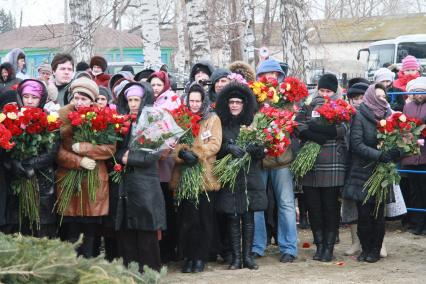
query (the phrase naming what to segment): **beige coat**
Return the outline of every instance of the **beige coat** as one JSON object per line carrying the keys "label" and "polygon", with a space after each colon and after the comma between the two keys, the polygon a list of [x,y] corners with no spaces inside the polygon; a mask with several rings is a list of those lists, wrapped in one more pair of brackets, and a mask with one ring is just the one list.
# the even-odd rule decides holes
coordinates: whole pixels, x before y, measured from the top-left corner
{"label": "beige coat", "polygon": [[[198,156],[199,160],[205,171],[203,175],[206,191],[216,191],[220,189],[220,184],[212,172],[213,164],[216,160],[216,155],[220,149],[222,141],[222,131],[220,119],[216,114],[210,113],[209,117],[200,122],[200,130],[199,134],[195,139],[194,144],[191,146],[184,144],[177,145],[172,154],[172,156],[176,162],[175,166],[173,170],[172,177],[170,185],[172,190],[176,190],[178,185],[181,174],[181,168],[184,162],[178,156],[179,151],[182,149],[191,150]],[[202,135],[210,134],[206,139],[202,139]]]}

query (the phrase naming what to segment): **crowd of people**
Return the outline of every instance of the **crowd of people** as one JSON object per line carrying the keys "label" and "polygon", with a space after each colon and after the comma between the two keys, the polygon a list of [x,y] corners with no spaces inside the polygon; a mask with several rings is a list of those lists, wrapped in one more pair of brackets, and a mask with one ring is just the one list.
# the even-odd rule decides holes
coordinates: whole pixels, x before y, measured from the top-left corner
{"label": "crowd of people", "polygon": [[[362,78],[352,78],[346,91],[341,88],[335,74],[324,74],[311,94],[297,106],[296,120],[298,125],[290,147],[279,157],[266,157],[264,145],[251,144],[244,149],[235,143],[242,126],[249,126],[260,107],[247,83],[263,77],[282,81],[288,75],[276,60],[265,59],[255,68],[239,60],[224,68],[215,68],[208,62],[199,62],[192,67],[184,92],[173,91],[172,80],[167,71],[148,68],[136,74],[129,66],[115,74],[106,74],[108,62],[101,56],[93,56],[89,63],[75,63],[70,54],[57,53],[51,62],[39,65],[37,78],[30,78],[26,72],[24,51],[15,48],[10,54],[8,61],[0,65],[0,109],[11,103],[23,107],[38,107],[49,113],[57,113],[62,122],[59,141],[39,156],[23,160],[13,159],[4,149],[0,154],[0,231],[7,234],[20,233],[37,237],[59,238],[64,241],[77,242],[82,233],[83,239],[77,253],[90,259],[104,251],[107,260],[121,257],[126,265],[133,262],[159,270],[162,264],[183,259],[182,273],[202,272],[207,261],[221,261],[231,269],[259,269],[255,259],[263,256],[272,238],[279,249],[281,263],[292,263],[298,256],[298,227],[311,229],[316,249],[313,260],[332,262],[334,245],[339,242],[339,228],[342,223],[351,225],[352,245],[346,254],[359,256],[357,260],[372,263],[387,255],[383,241],[385,233],[385,204],[380,208],[378,216],[374,214],[374,199],[367,200],[363,185],[371,175],[376,162],[397,162],[410,170],[426,170],[426,150],[422,146],[420,155],[404,156],[396,149],[384,151],[377,148],[377,122],[396,111],[426,121],[426,96],[418,95],[391,97],[386,93],[398,91],[426,92],[426,78],[420,76],[420,66],[416,57],[408,56],[404,59],[396,81],[394,72],[385,67],[375,72],[374,83]],[[178,144],[171,149],[155,152],[136,151],[128,145],[135,135],[135,123],[146,106],[172,111],[185,104],[191,112],[201,117],[199,124],[200,130],[192,145]],[[130,114],[136,117],[129,132],[123,141],[108,145],[93,145],[90,141],[75,143],[68,113],[86,106],[110,107],[122,114]],[[91,201],[86,193],[72,199],[62,216],[58,215],[55,205],[63,190],[58,182],[71,170],[99,168],[95,202]],[[19,218],[20,201],[10,188],[16,178],[35,176],[38,183],[40,226],[35,228],[28,220]],[[325,103],[325,97],[335,100],[343,98],[358,109],[350,124],[342,123],[336,126],[315,124],[316,109]],[[205,194],[200,194],[198,202],[187,200],[177,203],[175,197],[183,167],[199,164],[203,165],[203,183]],[[213,172],[214,162],[229,154],[238,158],[247,153],[251,156],[250,168],[238,173],[235,188],[220,184]],[[322,146],[313,169],[295,183],[289,167],[301,146],[310,140]],[[408,174],[402,178],[401,186],[406,203],[411,207],[426,208],[426,175]],[[420,212],[407,215],[403,220],[415,235],[426,234],[426,214]],[[113,183],[109,174],[114,164],[113,160],[127,167],[120,183]],[[84,182],[74,185],[84,191],[88,184]],[[395,202],[393,194],[389,194],[389,203]],[[389,193],[396,189],[389,186]]]}

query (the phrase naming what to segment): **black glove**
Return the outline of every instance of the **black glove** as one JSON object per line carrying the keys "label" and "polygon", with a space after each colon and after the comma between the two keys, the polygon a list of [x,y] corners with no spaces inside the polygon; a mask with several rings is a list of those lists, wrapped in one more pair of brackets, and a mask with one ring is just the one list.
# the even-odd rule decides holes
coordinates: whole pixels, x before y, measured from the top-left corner
{"label": "black glove", "polygon": [[325,143],[329,138],[326,134],[318,132],[315,132],[308,129],[301,132],[300,133],[300,137],[305,140],[309,140],[321,145],[325,144]]}
{"label": "black glove", "polygon": [[254,144],[249,144],[246,148],[246,152],[250,154],[253,159],[261,160],[262,159],[265,157],[265,147],[262,145],[257,144],[253,143]]}
{"label": "black glove", "polygon": [[23,175],[28,179],[34,176],[35,172],[33,168],[31,167],[25,167],[23,166],[21,161],[17,160],[12,160],[12,170],[15,176],[21,176]]}
{"label": "black glove", "polygon": [[392,161],[391,156],[389,152],[390,151],[384,151],[379,158],[379,161],[384,163],[388,163]]}
{"label": "black glove", "polygon": [[238,146],[234,144],[228,144],[227,149],[227,151],[231,153],[234,157],[238,158],[242,158],[244,156],[245,152],[245,151]]}
{"label": "black glove", "polygon": [[397,148],[393,148],[388,151],[388,152],[392,161],[395,162],[396,162],[400,159],[401,155],[401,153],[399,149]]}
{"label": "black glove", "polygon": [[183,160],[185,164],[189,166],[193,166],[197,164],[198,160],[198,156],[194,153],[191,151],[184,150],[180,150],[178,154],[178,157]]}
{"label": "black glove", "polygon": [[312,131],[321,133],[325,134],[330,138],[332,139],[336,137],[337,135],[337,130],[335,125],[324,125],[314,122],[315,121],[311,121],[307,124],[309,125],[309,130],[313,130]]}

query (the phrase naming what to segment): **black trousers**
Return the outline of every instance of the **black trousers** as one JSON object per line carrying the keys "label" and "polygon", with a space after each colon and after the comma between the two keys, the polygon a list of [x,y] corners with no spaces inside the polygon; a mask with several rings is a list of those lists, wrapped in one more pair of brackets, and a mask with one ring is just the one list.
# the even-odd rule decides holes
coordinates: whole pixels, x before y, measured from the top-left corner
{"label": "black trousers", "polygon": [[385,226],[384,205],[382,204],[379,209],[377,217],[376,217],[374,212],[375,204],[373,203],[367,203],[363,205],[361,201],[357,203],[358,211],[358,227],[357,225],[358,235],[363,251],[368,252],[372,250],[380,251],[383,241],[385,233]]}
{"label": "black trousers", "polygon": [[173,192],[169,188],[169,184],[162,181],[161,186],[165,200],[166,212],[167,230],[162,231],[162,239],[160,240],[160,244],[161,258],[163,262],[166,262],[176,260],[177,238],[177,217],[176,208],[174,203]]}
{"label": "black trousers", "polygon": [[119,254],[123,259],[123,261],[126,266],[131,262],[135,262],[139,264],[139,271],[143,274],[143,266],[146,265],[152,269],[159,271],[161,267],[161,263],[159,243],[157,236],[157,231],[124,230],[117,231],[118,248]]}
{"label": "black trousers", "polygon": [[211,251],[212,240],[214,233],[215,211],[214,209],[215,195],[211,193],[204,193],[199,196],[199,203],[197,208],[193,201],[183,200],[181,203],[178,210],[179,236],[179,256],[185,258],[192,260],[199,260],[208,261],[210,251]]}
{"label": "black trousers", "polygon": [[339,213],[340,208],[338,199],[340,187],[322,187],[318,188],[310,187],[303,187],[304,195],[307,208],[308,209],[309,219],[312,231],[337,232],[338,226],[339,225],[340,211]]}
{"label": "black trousers", "polygon": [[[426,209],[426,174],[408,174],[409,190],[410,191],[409,198],[410,198],[409,205],[413,208]],[[414,228],[426,229],[426,213],[422,212],[412,212],[410,220]],[[418,166],[409,166],[405,167],[406,169],[424,171],[426,170],[426,165],[420,165]]]}
{"label": "black trousers", "polygon": [[90,258],[95,256],[96,250],[95,248],[96,244],[96,236],[99,229],[99,224],[89,223],[70,222],[62,224],[61,231],[61,241],[68,241],[72,243],[77,242],[81,234],[83,234],[83,241],[81,245],[77,249],[77,254],[82,256],[86,258]]}
{"label": "black trousers", "polygon": [[11,224],[3,226],[0,230],[0,232],[2,232],[6,234],[12,234],[20,232],[22,235],[27,236],[31,236],[39,238],[41,238],[45,237],[50,239],[55,238],[57,237],[58,227],[56,223],[50,224],[40,224],[40,228],[38,229],[33,226],[33,227],[29,226],[29,223],[24,221],[22,225],[21,223],[21,228],[19,228],[19,224]]}

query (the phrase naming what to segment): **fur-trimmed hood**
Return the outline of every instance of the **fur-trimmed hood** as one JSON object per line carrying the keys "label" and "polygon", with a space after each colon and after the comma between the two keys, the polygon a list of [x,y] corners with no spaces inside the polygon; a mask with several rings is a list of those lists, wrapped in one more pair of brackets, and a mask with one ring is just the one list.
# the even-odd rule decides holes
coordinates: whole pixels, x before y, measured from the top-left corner
{"label": "fur-trimmed hood", "polygon": [[[250,125],[253,120],[256,108],[256,100],[254,95],[249,87],[243,84],[235,82],[233,82],[224,87],[219,94],[216,106],[216,112],[220,119],[221,119],[222,125],[228,125],[232,123],[236,123],[240,125]],[[228,102],[230,98],[241,98],[244,102],[242,113],[236,117],[231,114],[229,109]]]}
{"label": "fur-trimmed hood", "polygon": [[13,80],[17,77],[16,76],[15,70],[12,64],[8,62],[7,62],[0,64],[0,74],[3,69],[6,69],[8,73],[8,77],[6,81],[3,80],[2,76],[0,76],[0,82],[5,83]]}
{"label": "fur-trimmed hood", "polygon": [[[14,48],[6,55],[7,61],[7,62],[11,63],[16,73],[18,73],[18,59],[19,55],[23,55],[24,58],[26,58],[25,54],[23,50],[19,48]],[[26,62],[24,66],[24,68],[20,71],[24,74],[26,74]]]}
{"label": "fur-trimmed hood", "polygon": [[239,74],[244,77],[244,79],[248,82],[257,80],[256,79],[256,75],[254,70],[248,63],[241,61],[235,61],[231,63],[230,64],[228,67],[231,72]]}

